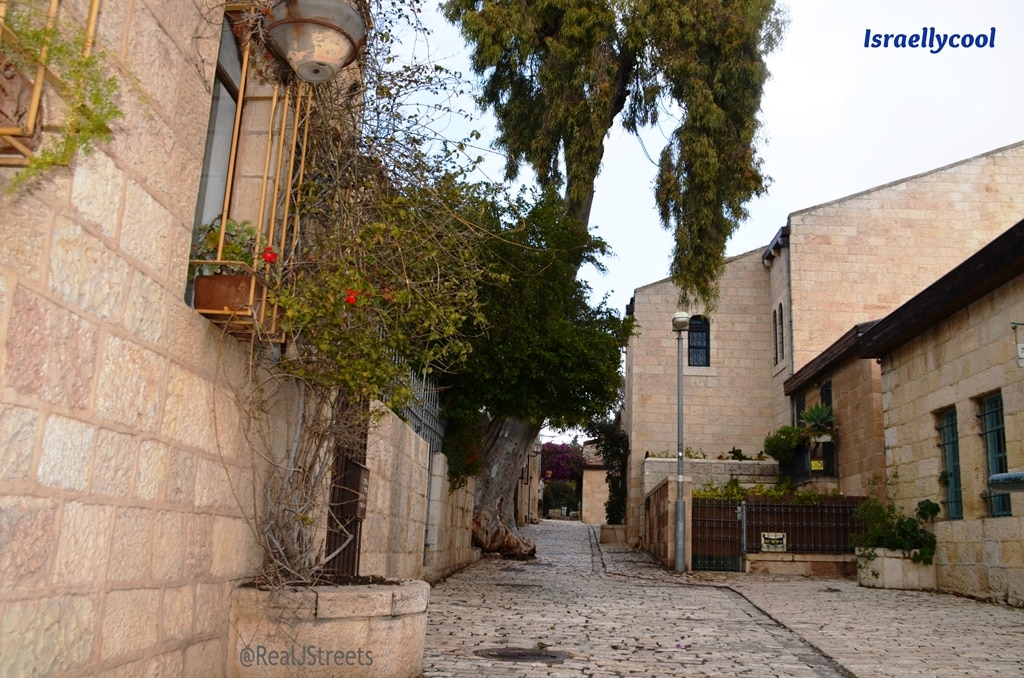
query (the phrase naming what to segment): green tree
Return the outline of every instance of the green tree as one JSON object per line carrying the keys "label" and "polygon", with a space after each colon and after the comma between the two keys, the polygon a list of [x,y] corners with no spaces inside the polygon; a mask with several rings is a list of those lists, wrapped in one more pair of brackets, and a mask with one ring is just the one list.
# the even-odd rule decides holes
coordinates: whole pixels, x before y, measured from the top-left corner
{"label": "green tree", "polygon": [[598,420],[586,425],[587,434],[594,438],[595,445],[604,462],[606,473],[605,477],[609,490],[609,496],[605,503],[606,521],[609,525],[625,524],[629,449],[628,437],[621,427],[619,422],[614,420]]}
{"label": "green tree", "polygon": [[602,303],[594,307],[589,304],[587,285],[576,278],[577,261],[596,261],[605,246],[564,216],[560,196],[549,191],[539,194],[522,194],[492,216],[493,238],[485,249],[491,280],[479,289],[479,299],[489,327],[486,333],[477,335],[463,370],[442,376],[447,424],[445,447],[452,469],[472,468],[464,461],[479,458],[483,471],[477,478],[473,536],[482,549],[512,557],[528,557],[534,546],[519,534],[510,497],[529,450],[545,422],[561,428],[580,425],[603,415],[619,401],[620,353],[631,331],[631,324]]}
{"label": "green tree", "polygon": [[[589,309],[574,278],[580,266],[595,257],[588,231],[595,182],[602,161],[604,139],[617,120],[630,132],[658,124],[662,110],[682,110],[661,157],[654,191],[662,225],[676,234],[671,273],[685,305],[696,299],[713,308],[727,240],[746,214],[744,203],[766,187],[754,148],[762,89],[768,73],[762,57],[780,40],[783,22],[773,0],[630,0],[532,0],[525,2],[446,0],[441,10],[471,44],[472,70],[483,79],[478,103],[496,115],[498,134],[496,145],[506,154],[506,178],[513,179],[528,166],[546,191],[560,191],[565,231],[558,236],[576,243],[558,253],[559,273],[577,306],[573,311],[583,325],[537,316],[535,332],[544,336],[539,343],[508,344],[500,358],[538,354],[517,372],[501,359],[484,369],[506,372],[506,381],[483,381],[507,392],[497,396],[483,443],[488,470],[477,483],[476,536],[483,549],[523,555],[529,545],[518,538],[511,515],[512,488],[528,448],[546,416],[555,423],[605,417],[613,399],[585,385],[598,380],[590,372],[610,373],[578,358],[593,348],[566,328],[590,328],[590,333],[625,343],[626,326],[610,327],[613,316],[604,308]],[[569,399],[550,398],[553,373],[575,394]],[[552,368],[538,388],[531,388],[532,371],[541,366]],[[567,417],[566,403],[577,407]]]}
{"label": "green tree", "polygon": [[671,272],[686,305],[693,299],[713,307],[727,239],[746,215],[744,204],[767,186],[754,147],[759,125],[757,115],[767,71],[763,58],[780,41],[784,20],[773,0],[532,0],[528,2],[483,2],[479,0],[447,0],[442,6],[445,17],[459,28],[472,47],[472,70],[483,79],[478,103],[496,115],[498,134],[497,145],[507,154],[506,175],[514,179],[525,164],[534,170],[541,185],[563,188],[567,211],[586,230],[606,135],[618,119],[629,133],[659,123],[664,111],[680,111],[658,162],[655,195],[662,225],[676,234]]}

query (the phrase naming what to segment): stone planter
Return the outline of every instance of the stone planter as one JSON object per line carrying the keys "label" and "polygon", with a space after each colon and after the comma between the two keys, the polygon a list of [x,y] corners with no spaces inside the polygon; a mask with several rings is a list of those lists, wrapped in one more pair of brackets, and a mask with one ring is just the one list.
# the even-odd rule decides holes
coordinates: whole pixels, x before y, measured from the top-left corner
{"label": "stone planter", "polygon": [[256,676],[291,677],[350,676],[392,678],[414,678],[422,675],[426,625],[426,611],[430,587],[425,581],[409,580],[392,585],[325,586],[274,592],[240,587],[233,591],[226,674],[231,678]]}
{"label": "stone planter", "polygon": [[[858,572],[858,583],[864,587],[909,590],[937,590],[935,564],[914,563],[908,552],[880,548],[872,549],[856,548]],[[868,556],[871,552],[875,553],[873,559]]]}

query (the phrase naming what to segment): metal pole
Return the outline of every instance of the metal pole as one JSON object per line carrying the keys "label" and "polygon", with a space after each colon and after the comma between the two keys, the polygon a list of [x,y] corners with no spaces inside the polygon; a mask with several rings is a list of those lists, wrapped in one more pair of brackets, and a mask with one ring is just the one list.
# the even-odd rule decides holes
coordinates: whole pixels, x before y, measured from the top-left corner
{"label": "metal pole", "polygon": [[686,568],[685,557],[685,512],[684,489],[684,454],[683,431],[683,349],[684,343],[683,336],[685,331],[677,329],[677,407],[678,411],[677,428],[677,494],[675,508],[675,545],[674,572],[685,572]]}

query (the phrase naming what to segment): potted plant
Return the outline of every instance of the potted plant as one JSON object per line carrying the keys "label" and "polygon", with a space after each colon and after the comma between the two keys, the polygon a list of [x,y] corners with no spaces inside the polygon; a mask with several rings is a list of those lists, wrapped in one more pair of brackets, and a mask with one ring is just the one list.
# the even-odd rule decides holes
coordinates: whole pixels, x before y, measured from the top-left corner
{"label": "potted plant", "polygon": [[921,500],[917,505],[914,517],[906,516],[890,501],[869,497],[853,513],[862,526],[861,530],[850,537],[857,554],[858,580],[862,586],[899,589],[935,589],[936,583],[933,562],[937,537],[924,525],[936,518],[941,506],[929,499]]}
{"label": "potted plant", "polygon": [[837,430],[834,414],[830,405],[823,403],[817,403],[805,409],[800,416],[801,421],[806,429],[806,433],[813,443],[827,442],[834,440]]}
{"label": "potted plant", "polygon": [[257,233],[251,222],[218,218],[211,222],[200,226],[196,229],[192,250],[189,272],[194,284],[193,305],[200,313],[217,315],[230,314],[252,309],[257,302],[258,283],[254,278],[256,261],[261,260],[267,265],[277,262],[277,254],[268,246],[257,256]]}

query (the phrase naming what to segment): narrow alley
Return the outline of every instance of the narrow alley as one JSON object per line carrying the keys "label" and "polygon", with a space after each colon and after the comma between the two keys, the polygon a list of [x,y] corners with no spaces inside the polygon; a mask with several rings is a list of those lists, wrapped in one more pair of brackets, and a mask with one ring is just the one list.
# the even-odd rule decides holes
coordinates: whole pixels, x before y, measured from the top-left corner
{"label": "narrow alley", "polygon": [[780,676],[796,678],[806,676],[1024,676],[1024,610],[941,594],[865,589],[851,581],[718,573],[678,574],[664,571],[642,552],[620,546],[599,545],[595,528],[577,522],[544,521],[525,530],[537,544],[537,560],[526,562],[484,559],[436,585],[431,593],[424,665],[426,677],[541,676]]}

